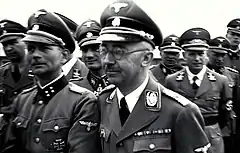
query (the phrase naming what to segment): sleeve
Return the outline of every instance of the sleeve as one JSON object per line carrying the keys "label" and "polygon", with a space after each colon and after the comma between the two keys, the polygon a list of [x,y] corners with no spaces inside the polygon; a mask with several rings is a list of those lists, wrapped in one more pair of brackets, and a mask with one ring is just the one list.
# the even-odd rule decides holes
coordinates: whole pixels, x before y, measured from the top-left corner
{"label": "sleeve", "polygon": [[99,133],[99,127],[100,119],[98,106],[97,101],[97,99],[94,94],[89,92],[86,92],[81,95],[83,96],[76,106],[73,117],[73,124],[69,132],[68,139],[69,149],[69,153],[75,153],[79,152],[86,153],[99,153],[101,152],[101,148]]}
{"label": "sleeve", "polygon": [[239,74],[236,74],[235,79],[235,83],[236,83],[233,89],[233,108],[237,115],[238,117],[240,114],[240,87],[239,76],[240,78]]}
{"label": "sleeve", "polygon": [[176,123],[174,131],[174,135],[175,139],[174,141],[176,148],[176,153],[196,153],[198,152],[203,153],[207,151],[210,146],[210,144],[204,130],[204,121],[199,109],[195,104],[188,104],[179,114]]}
{"label": "sleeve", "polygon": [[2,150],[2,153],[8,153],[17,152],[19,151],[17,145],[18,147],[17,143],[16,134],[15,125],[13,124],[13,120],[15,119],[17,112],[17,110],[19,103],[18,104],[20,96],[17,96],[14,100],[11,106],[12,115],[8,116],[9,117],[4,116],[0,122],[1,125],[3,121],[5,126],[2,130],[4,131],[0,132],[0,150],[1,148],[0,153]]}

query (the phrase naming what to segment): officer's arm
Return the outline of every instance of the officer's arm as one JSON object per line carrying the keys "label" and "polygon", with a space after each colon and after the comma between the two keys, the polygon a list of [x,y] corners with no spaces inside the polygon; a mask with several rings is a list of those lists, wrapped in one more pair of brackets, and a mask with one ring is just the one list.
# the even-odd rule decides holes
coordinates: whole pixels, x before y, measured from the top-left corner
{"label": "officer's arm", "polygon": [[204,131],[204,121],[199,109],[195,104],[191,103],[187,105],[186,105],[184,109],[179,113],[178,117],[174,131],[175,138],[174,142],[176,146],[176,152],[179,153],[197,153],[197,152],[201,153],[205,153],[205,151],[207,151],[210,146],[210,144],[206,135]]}
{"label": "officer's arm", "polygon": [[69,132],[68,140],[69,146],[69,152],[72,153],[80,152],[85,153],[98,153],[101,151],[100,146],[100,140],[98,132],[99,132],[99,127],[100,119],[97,101],[97,99],[93,93],[88,91],[83,93],[82,92],[82,97],[77,104],[74,111],[73,116],[73,124]]}
{"label": "officer's arm", "polygon": [[17,144],[17,140],[16,133],[15,124],[13,124],[13,120],[15,119],[17,112],[17,110],[19,106],[19,100],[20,96],[17,96],[14,100],[11,106],[12,115],[7,118],[6,119],[4,115],[3,117],[0,124],[2,124],[2,122],[6,123],[1,126],[3,126],[2,129],[3,130],[0,135],[1,140],[0,143],[1,148],[3,153],[9,153],[18,152]]}

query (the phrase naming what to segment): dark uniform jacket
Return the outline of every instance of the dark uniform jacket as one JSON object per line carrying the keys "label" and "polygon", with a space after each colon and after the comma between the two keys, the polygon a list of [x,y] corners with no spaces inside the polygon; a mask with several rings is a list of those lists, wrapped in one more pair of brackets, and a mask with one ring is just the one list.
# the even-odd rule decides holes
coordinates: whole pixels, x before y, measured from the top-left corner
{"label": "dark uniform jacket", "polygon": [[175,68],[171,69],[160,63],[160,64],[152,66],[150,69],[153,75],[158,81],[160,84],[164,85],[165,83],[165,79],[167,75],[172,74],[182,69],[182,67],[180,66],[176,66]]}
{"label": "dark uniform jacket", "polygon": [[98,153],[100,149],[100,143],[98,143],[99,138],[97,133],[99,129],[99,114],[95,95],[87,89],[80,87],[72,83],[68,83],[65,77],[62,78],[42,89],[39,87],[35,87],[31,89],[23,91],[16,99],[14,109],[16,116],[13,121],[11,137],[6,145],[6,149],[5,152],[14,153],[12,152],[27,153],[40,153],[59,152],[66,153],[70,152],[79,153]]}
{"label": "dark uniform jacket", "polygon": [[72,82],[80,86],[88,89],[93,92],[94,92],[94,93],[97,97],[99,93],[108,85],[109,85],[109,83],[107,79],[107,76],[105,75],[101,77],[95,75],[90,71],[89,71],[87,76],[86,76],[79,80],[73,80]]}
{"label": "dark uniform jacket", "polygon": [[240,52],[239,50],[235,52],[229,52],[225,58],[225,66],[230,67],[237,70],[239,73],[240,71]]}
{"label": "dark uniform jacket", "polygon": [[[25,89],[32,87],[34,84],[34,79],[33,75],[29,69],[27,68],[24,70],[19,81],[16,82],[11,71],[11,63],[8,63],[0,67],[0,106],[7,106],[11,104],[12,104],[13,99],[21,92]],[[0,113],[4,113],[1,110],[0,108]]]}
{"label": "dark uniform jacket", "polygon": [[89,70],[88,69],[83,62],[79,59],[77,59],[76,63],[75,63],[66,76],[66,77],[69,81],[76,80],[77,80],[82,77],[87,76]]}
{"label": "dark uniform jacket", "polygon": [[21,75],[20,79],[16,82],[14,79],[14,77],[11,71],[11,63],[5,63],[7,64],[1,66],[0,69],[0,115],[1,113],[0,122],[0,153],[2,149],[2,145],[1,144],[5,143],[6,139],[8,136],[8,130],[7,126],[9,125],[10,119],[12,117],[11,107],[10,107],[12,103],[14,98],[21,92],[25,89],[32,87],[34,83],[34,78],[31,71],[27,68],[25,69]]}
{"label": "dark uniform jacket", "polygon": [[200,86],[196,91],[193,90],[189,80],[188,75],[185,68],[184,69],[180,71],[168,76],[166,79],[165,84],[166,82],[166,87],[177,92],[187,98],[193,102],[198,105],[204,118],[212,117],[216,117],[219,115],[219,111],[224,111],[227,100],[232,99],[232,93],[231,93],[228,85],[228,81],[227,77],[214,72],[207,68]]}
{"label": "dark uniform jacket", "polygon": [[208,64],[208,68],[214,71],[227,77],[228,79],[228,85],[232,94],[233,106],[233,111],[229,115],[228,123],[222,130],[223,137],[224,136],[230,136],[231,134],[236,132],[236,117],[235,119],[236,114],[235,113],[239,114],[239,93],[240,95],[239,90],[239,72],[233,68],[227,67],[226,66],[221,68],[217,70],[212,69],[212,66]]}
{"label": "dark uniform jacket", "polygon": [[114,88],[107,89],[100,93],[99,100],[101,107],[101,118],[100,133],[103,153],[124,153],[143,152],[166,153],[194,153],[195,149],[202,150],[207,148],[208,140],[203,130],[204,122],[199,109],[196,105],[180,95],[172,91],[165,88],[150,77],[147,85],[136,104],[133,110],[122,128],[119,116],[119,106],[116,91]]}

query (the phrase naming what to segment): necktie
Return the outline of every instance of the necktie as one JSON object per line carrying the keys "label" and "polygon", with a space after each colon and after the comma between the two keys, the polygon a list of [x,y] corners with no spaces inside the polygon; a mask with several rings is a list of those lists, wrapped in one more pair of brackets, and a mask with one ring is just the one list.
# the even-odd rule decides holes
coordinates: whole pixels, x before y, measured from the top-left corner
{"label": "necktie", "polygon": [[119,112],[121,123],[123,126],[128,117],[130,113],[129,109],[128,109],[126,101],[124,97],[120,100],[120,107]]}
{"label": "necktie", "polygon": [[192,88],[194,89],[198,89],[199,86],[196,84],[196,80],[198,80],[198,77],[196,76],[193,77],[193,81]]}

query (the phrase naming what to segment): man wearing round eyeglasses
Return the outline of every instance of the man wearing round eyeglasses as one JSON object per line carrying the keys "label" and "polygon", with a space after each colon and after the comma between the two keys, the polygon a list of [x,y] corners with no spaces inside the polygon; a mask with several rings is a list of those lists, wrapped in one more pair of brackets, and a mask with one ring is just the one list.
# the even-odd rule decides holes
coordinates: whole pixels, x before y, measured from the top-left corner
{"label": "man wearing round eyeglasses", "polygon": [[106,72],[109,82],[115,85],[108,86],[100,93],[99,98],[101,116],[100,135],[102,143],[102,147],[103,153],[121,153],[144,152],[162,152],[183,153],[206,152],[208,148],[209,143],[203,129],[203,119],[197,106],[178,94],[164,87],[149,76],[149,69],[153,56],[152,50],[159,44],[161,45],[162,39],[162,33],[154,22],[137,4],[132,1],[126,0],[120,0],[109,5],[104,11],[101,16],[101,23],[102,29],[98,39],[102,41],[100,48],[100,54],[103,66]]}

